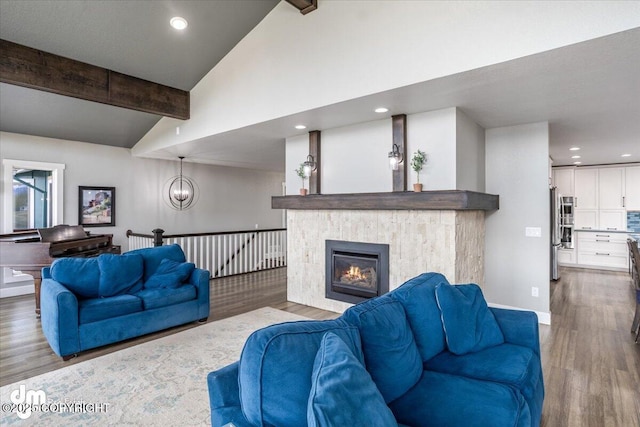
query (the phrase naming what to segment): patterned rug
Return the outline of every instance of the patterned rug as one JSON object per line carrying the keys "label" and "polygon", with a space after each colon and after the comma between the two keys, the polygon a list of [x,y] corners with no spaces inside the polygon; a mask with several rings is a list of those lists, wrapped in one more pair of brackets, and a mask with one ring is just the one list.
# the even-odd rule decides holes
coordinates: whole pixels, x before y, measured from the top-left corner
{"label": "patterned rug", "polygon": [[[74,426],[79,425],[158,425],[169,426],[210,425],[209,400],[206,379],[208,373],[238,360],[245,340],[253,331],[271,324],[306,319],[298,315],[270,308],[264,308],[233,317],[210,323],[38,376],[0,388],[0,399],[2,406],[0,425]],[[16,408],[15,402],[47,403],[36,407],[30,413],[27,407],[20,405]]]}

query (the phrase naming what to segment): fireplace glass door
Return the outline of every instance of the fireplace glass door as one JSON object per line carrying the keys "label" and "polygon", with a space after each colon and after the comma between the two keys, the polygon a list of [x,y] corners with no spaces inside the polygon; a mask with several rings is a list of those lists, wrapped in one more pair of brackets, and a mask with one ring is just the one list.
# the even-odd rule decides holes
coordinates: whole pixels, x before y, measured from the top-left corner
{"label": "fireplace glass door", "polygon": [[333,256],[333,275],[332,282],[333,288],[347,294],[360,296],[369,298],[377,295],[377,282],[378,260],[376,256],[354,255],[339,252],[335,252]]}

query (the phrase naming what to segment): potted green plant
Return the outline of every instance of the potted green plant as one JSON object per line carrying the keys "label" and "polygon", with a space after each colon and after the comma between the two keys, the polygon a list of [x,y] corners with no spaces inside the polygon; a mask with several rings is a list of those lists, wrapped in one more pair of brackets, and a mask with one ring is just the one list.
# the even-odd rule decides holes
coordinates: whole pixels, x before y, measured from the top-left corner
{"label": "potted green plant", "polygon": [[305,182],[307,178],[304,171],[304,163],[301,163],[298,169],[295,169],[296,174],[301,178],[302,182],[302,188],[300,188],[300,195],[305,196],[307,195],[308,191],[305,187]]}
{"label": "potted green plant", "polygon": [[426,153],[418,149],[413,155],[411,161],[411,165],[412,169],[416,172],[417,178],[417,182],[413,184],[414,192],[422,192],[422,183],[420,183],[420,173],[427,161]]}

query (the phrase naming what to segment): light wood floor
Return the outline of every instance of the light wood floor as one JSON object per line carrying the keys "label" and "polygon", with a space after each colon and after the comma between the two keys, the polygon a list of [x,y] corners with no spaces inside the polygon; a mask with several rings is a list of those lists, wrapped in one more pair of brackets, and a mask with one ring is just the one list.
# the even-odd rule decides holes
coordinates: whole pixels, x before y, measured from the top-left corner
{"label": "light wood floor", "polygon": [[[635,305],[629,274],[579,269],[562,269],[560,281],[551,283],[552,326],[540,325],[542,355],[546,393],[542,424],[544,427],[567,426],[605,426],[640,427],[640,345],[634,345],[630,329]],[[80,354],[77,358],[64,362],[51,351],[40,329],[40,324],[33,313],[34,307],[32,295],[0,300],[0,385],[4,385],[190,328],[198,326],[193,323]],[[277,269],[264,272],[213,280],[211,284],[211,321],[268,306],[317,319],[334,318],[337,314],[286,301],[286,269]]]}
{"label": "light wood floor", "polygon": [[541,349],[546,393],[543,414],[542,425],[547,427],[562,426],[600,427],[605,426],[640,427],[640,345],[634,344],[631,326],[635,309],[635,296],[629,274],[594,270],[565,268],[561,270],[561,279],[551,283],[551,327],[541,325]]}
{"label": "light wood floor", "polygon": [[[75,358],[65,362],[51,350],[41,330],[40,322],[35,315],[35,306],[33,294],[16,297],[0,299],[0,386],[8,384],[90,359],[198,326],[196,322],[135,338],[119,343],[83,352]],[[255,273],[211,280],[211,306],[209,322],[268,306],[319,320],[336,317],[336,313],[328,312],[286,301],[286,267]]]}

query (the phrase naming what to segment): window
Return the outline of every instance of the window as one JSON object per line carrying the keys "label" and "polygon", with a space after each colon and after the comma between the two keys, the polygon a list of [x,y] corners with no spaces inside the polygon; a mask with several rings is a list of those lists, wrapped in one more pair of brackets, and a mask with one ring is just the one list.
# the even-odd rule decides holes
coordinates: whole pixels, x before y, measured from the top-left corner
{"label": "window", "polygon": [[63,223],[63,190],[64,186],[63,173],[65,165],[63,164],[3,159],[3,177],[4,185],[2,198],[3,202],[3,220],[1,225],[3,233],[10,233],[16,230],[47,227]]}
{"label": "window", "polygon": [[13,168],[13,231],[39,228],[52,227],[52,213],[50,208],[51,204],[50,197],[52,185],[52,175],[51,171],[17,169]]}

